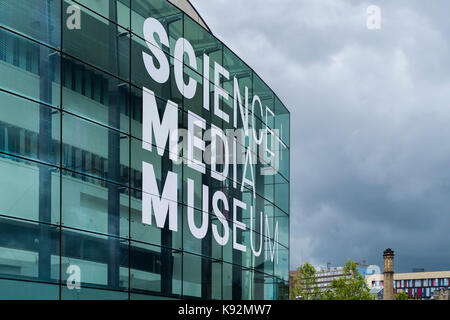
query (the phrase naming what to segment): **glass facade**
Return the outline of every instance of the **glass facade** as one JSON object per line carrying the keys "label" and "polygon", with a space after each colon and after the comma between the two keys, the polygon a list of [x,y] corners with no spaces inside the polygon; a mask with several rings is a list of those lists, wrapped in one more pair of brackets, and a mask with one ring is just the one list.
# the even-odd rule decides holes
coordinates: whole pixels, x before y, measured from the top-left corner
{"label": "glass facade", "polygon": [[[289,265],[289,185],[290,115],[286,107],[258,75],[221,42],[187,15],[165,0],[78,0],[0,0],[0,212],[0,299],[158,299],[162,298],[241,299],[288,299]],[[161,155],[143,148],[143,87],[153,90],[159,114],[164,114],[168,99],[177,105],[178,128],[187,128],[191,112],[206,120],[206,128],[234,129],[233,102],[258,97],[265,109],[249,108],[249,127],[271,133],[265,141],[279,155],[276,162],[250,162],[253,172],[271,171],[264,175],[256,174],[253,188],[234,177],[245,175],[246,163],[231,166],[229,175],[222,181],[211,178],[211,164],[205,166],[206,174],[201,174],[185,163],[170,161],[168,149]],[[177,232],[170,229],[167,222],[162,228],[142,221],[145,192],[143,181],[143,162],[152,164],[160,191],[170,173],[177,173]],[[143,32],[143,23],[150,16],[164,25],[170,45],[157,47],[169,61],[170,73],[167,82],[159,83],[150,77],[143,62],[143,52],[151,54]],[[187,218],[188,212],[193,212],[197,226],[201,224],[203,197],[201,185],[209,186],[208,204],[217,189],[231,199],[238,199],[257,212],[265,212],[263,222],[257,213],[253,222],[248,211],[237,209],[235,214],[218,203],[228,224],[221,223],[210,206],[207,232],[201,240],[192,235]],[[188,98],[178,91],[174,73],[176,41],[182,37],[194,47],[197,68],[183,59],[184,80],[193,79],[198,83],[195,94]],[[228,123],[213,114],[215,93],[219,85],[229,93],[229,99],[219,99],[220,107],[231,116]],[[220,235],[230,233],[230,240],[223,246],[213,239],[213,225]],[[251,137],[239,140],[240,147],[257,155]],[[219,83],[214,79],[216,63],[229,71],[229,78],[221,77]],[[194,202],[188,205],[187,180],[195,184]],[[80,288],[70,288],[71,276],[80,271]],[[258,257],[251,253],[251,238],[263,251]],[[233,249],[233,239],[247,247],[246,252]],[[246,229],[233,228],[236,219],[248,225]],[[278,249],[276,259],[270,257],[271,247]],[[241,90],[239,98],[234,89],[234,79]],[[205,96],[209,96],[211,108],[205,109]],[[248,88],[248,98],[244,97],[244,87]],[[204,62],[206,53],[209,60],[209,67]],[[256,231],[248,230],[252,222]]]}

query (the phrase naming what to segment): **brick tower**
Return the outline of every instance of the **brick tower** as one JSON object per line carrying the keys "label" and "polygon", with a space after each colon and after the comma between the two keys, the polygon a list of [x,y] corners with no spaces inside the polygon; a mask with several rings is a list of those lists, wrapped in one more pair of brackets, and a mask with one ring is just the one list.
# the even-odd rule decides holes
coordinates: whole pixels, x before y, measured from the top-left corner
{"label": "brick tower", "polygon": [[394,251],[389,248],[383,252],[384,264],[384,271],[383,300],[394,300],[393,278],[394,272]]}

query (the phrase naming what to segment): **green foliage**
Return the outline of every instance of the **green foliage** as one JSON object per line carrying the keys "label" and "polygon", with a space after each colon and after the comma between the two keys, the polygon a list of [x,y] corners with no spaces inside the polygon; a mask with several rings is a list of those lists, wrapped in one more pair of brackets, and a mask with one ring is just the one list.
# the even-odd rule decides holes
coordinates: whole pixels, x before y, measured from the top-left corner
{"label": "green foliage", "polygon": [[291,299],[304,300],[315,300],[320,299],[321,294],[319,288],[318,290],[316,275],[315,277],[316,271],[315,269],[310,263],[306,262],[298,268],[298,273],[294,277],[293,282],[293,288],[291,291]]}
{"label": "green foliage", "polygon": [[398,292],[395,295],[395,300],[407,300],[409,299],[408,296],[407,292],[406,294],[403,290]]}
{"label": "green foliage", "polygon": [[344,275],[342,277],[333,279],[330,287],[322,294],[321,298],[325,300],[375,300],[375,295],[370,293],[370,291],[362,275],[358,272],[356,263],[349,259],[346,263],[343,270]]}

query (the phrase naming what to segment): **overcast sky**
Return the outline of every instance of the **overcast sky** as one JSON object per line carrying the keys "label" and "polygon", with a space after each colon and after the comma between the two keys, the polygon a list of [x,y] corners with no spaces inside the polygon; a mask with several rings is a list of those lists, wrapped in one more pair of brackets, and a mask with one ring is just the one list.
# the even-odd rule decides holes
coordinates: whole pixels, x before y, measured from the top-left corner
{"label": "overcast sky", "polygon": [[[374,0],[370,1],[346,0],[191,0],[214,34],[225,43],[260,75],[285,103],[291,115],[291,152],[291,193],[291,269],[303,263],[342,265],[348,258],[382,266],[382,251],[390,246],[396,253],[395,268],[397,272],[410,272],[413,267],[422,267],[428,270],[450,270],[450,20],[450,0]],[[377,4],[381,10],[381,30],[369,30],[366,25],[368,5]]]}

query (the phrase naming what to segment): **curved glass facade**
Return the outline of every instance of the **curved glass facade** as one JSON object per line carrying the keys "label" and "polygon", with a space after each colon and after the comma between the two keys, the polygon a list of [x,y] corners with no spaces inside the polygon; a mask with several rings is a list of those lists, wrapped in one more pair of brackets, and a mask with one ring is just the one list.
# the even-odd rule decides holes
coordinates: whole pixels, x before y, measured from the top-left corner
{"label": "curved glass facade", "polygon": [[[283,104],[259,76],[222,43],[188,16],[165,0],[79,0],[0,0],[0,260],[0,299],[164,299],[168,298],[239,299],[287,299],[289,272],[289,146],[290,116]],[[249,105],[249,130],[258,133],[237,140],[232,149],[243,150],[244,160],[250,155],[253,161],[242,161],[232,165],[223,179],[213,178],[211,164],[205,164],[203,174],[184,161],[173,161],[167,143],[165,151],[154,141],[145,141],[145,88],[150,90],[160,117],[167,113],[168,101],[177,107],[175,114],[178,129],[188,128],[193,116],[205,120],[204,130],[215,128],[237,135],[244,130],[242,117],[234,127],[234,117],[240,114],[233,103]],[[175,218],[171,210],[161,229],[155,221],[143,223],[143,207],[149,204],[142,168],[150,163],[160,193],[170,176],[177,180]],[[142,58],[146,54],[155,61],[158,50],[169,63],[170,73],[163,83],[153,80]],[[142,27],[149,16],[158,21],[168,36],[169,43],[165,47],[157,37],[152,51]],[[180,38],[186,39],[195,52],[196,65],[175,59],[174,52]],[[197,83],[193,97],[180,92],[174,71],[182,65],[185,85],[191,79]],[[197,227],[206,221],[207,228],[203,237],[193,236],[189,214]],[[216,106],[230,117],[228,122],[217,116]],[[254,145],[259,132],[265,133],[263,144]],[[253,108],[255,96],[259,97],[261,108]],[[220,66],[229,73],[216,78]],[[213,200],[215,194],[227,196],[221,202]],[[226,234],[230,235],[228,241],[221,243],[217,239]],[[228,98],[217,96],[217,92],[227,92]],[[194,185],[194,193],[187,191]],[[244,180],[251,171],[252,177]],[[255,214],[250,216],[250,206]]]}

